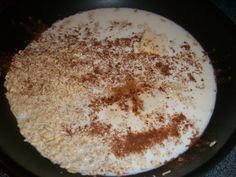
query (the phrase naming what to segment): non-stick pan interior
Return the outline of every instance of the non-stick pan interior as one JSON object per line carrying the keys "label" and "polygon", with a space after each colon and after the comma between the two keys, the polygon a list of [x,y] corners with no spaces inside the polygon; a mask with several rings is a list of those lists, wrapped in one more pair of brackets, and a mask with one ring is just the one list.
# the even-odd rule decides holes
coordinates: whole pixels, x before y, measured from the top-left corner
{"label": "non-stick pan interior", "polygon": [[[15,1],[10,5],[0,11],[0,63],[1,67],[0,92],[0,148],[3,159],[2,160],[9,168],[13,170],[21,176],[32,176],[32,175],[45,177],[64,176],[64,177],[81,176],[78,174],[71,174],[62,169],[58,166],[53,164],[48,160],[42,157],[30,144],[26,143],[20,134],[16,124],[16,121],[9,108],[8,103],[4,95],[5,91],[3,84],[5,75],[9,65],[11,57],[17,50],[24,49],[28,42],[49,26],[55,21],[81,11],[102,7],[129,7],[142,9],[154,12],[164,16],[174,21],[183,27],[195,37],[208,52],[214,66],[217,79],[218,87],[217,99],[214,113],[210,123],[206,131],[199,141],[188,151],[181,156],[181,158],[174,160],[162,167],[136,176],[162,176],[163,171],[172,170],[168,176],[182,176],[191,173],[191,176],[197,175],[199,171],[193,171],[204,164],[218,152],[225,144],[235,131],[236,123],[236,93],[235,95],[236,85],[235,77],[236,75],[236,44],[235,25],[210,3],[206,1],[159,1],[152,0],[148,1],[142,0],[101,0],[97,1],[93,0],[86,0],[56,1],[52,0],[50,1]],[[212,141],[217,141],[216,145],[210,148],[208,144]],[[22,168],[16,168],[17,164]]]}

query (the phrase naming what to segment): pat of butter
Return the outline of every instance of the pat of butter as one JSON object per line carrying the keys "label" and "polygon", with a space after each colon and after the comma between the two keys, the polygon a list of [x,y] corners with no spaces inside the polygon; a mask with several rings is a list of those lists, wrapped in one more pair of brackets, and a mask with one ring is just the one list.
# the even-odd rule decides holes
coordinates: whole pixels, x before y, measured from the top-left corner
{"label": "pat of butter", "polygon": [[139,50],[142,52],[151,53],[151,54],[164,55],[166,48],[167,40],[167,36],[164,34],[157,34],[149,30],[148,30],[144,32],[142,38],[140,42],[140,46]]}

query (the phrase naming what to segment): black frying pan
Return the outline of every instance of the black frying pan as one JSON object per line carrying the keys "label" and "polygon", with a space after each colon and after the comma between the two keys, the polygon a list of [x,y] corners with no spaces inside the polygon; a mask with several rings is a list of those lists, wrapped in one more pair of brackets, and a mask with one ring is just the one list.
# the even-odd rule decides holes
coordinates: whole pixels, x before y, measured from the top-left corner
{"label": "black frying pan", "polygon": [[[0,64],[1,68],[0,89],[0,161],[17,176],[26,177],[30,176],[51,177],[77,177],[81,175],[77,174],[71,174],[62,169],[57,165],[53,165],[50,161],[44,158],[29,144],[24,142],[16,125],[16,121],[9,108],[8,103],[4,95],[5,90],[3,86],[4,79],[11,57],[16,51],[25,47],[27,43],[48,26],[57,20],[81,11],[102,7],[129,7],[142,9],[154,12],[164,16],[174,21],[189,31],[202,45],[209,55],[215,68],[218,85],[218,90],[215,110],[210,123],[201,139],[188,151],[181,156],[181,160],[177,159],[155,170],[140,174],[135,176],[162,176],[162,173],[170,169],[171,173],[167,176],[183,176],[188,174],[190,176],[201,176],[213,161],[207,162],[218,153],[222,154],[222,149],[229,149],[229,146],[225,143],[230,141],[231,145],[235,144],[236,115],[236,38],[235,27],[232,22],[228,19],[216,8],[210,3],[206,1],[189,1],[139,0],[85,0],[57,1],[53,0],[49,1],[25,1],[8,1],[7,7],[0,6]],[[217,144],[213,147],[209,148],[209,142],[216,140]]]}

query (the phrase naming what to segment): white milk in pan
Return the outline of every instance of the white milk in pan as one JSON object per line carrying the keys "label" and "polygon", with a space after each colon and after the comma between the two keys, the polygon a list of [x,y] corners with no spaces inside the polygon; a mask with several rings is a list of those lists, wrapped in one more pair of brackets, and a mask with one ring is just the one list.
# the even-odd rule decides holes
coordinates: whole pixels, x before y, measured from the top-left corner
{"label": "white milk in pan", "polygon": [[146,11],[124,8],[110,8],[93,10],[74,15],[57,22],[36,40],[31,42],[24,50],[15,55],[9,72],[6,77],[7,96],[13,112],[17,119],[20,130],[25,139],[30,143],[45,157],[72,173],[80,173],[84,175],[125,175],[134,174],[153,169],[178,156],[185,151],[202,134],[210,119],[214,106],[216,94],[216,85],[212,66],[199,43],[187,32],[173,22],[161,16]]}

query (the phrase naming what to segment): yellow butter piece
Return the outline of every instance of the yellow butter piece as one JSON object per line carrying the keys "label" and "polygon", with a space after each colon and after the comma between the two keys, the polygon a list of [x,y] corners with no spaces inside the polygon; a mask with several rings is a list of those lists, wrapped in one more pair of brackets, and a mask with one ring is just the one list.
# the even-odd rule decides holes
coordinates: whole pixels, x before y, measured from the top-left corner
{"label": "yellow butter piece", "polygon": [[144,32],[142,38],[140,42],[140,48],[139,48],[141,52],[152,53],[150,54],[164,55],[165,51],[166,51],[167,37],[165,34],[157,34],[151,31],[152,30],[148,30]]}

